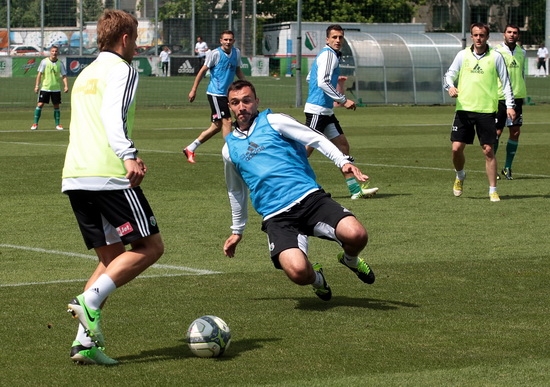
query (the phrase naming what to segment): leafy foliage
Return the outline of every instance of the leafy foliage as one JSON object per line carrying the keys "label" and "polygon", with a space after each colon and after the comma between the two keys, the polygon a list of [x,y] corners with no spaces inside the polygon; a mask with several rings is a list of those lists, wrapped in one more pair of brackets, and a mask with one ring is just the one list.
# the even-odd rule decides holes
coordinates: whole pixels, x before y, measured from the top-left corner
{"label": "leafy foliage", "polygon": [[[302,0],[302,21],[366,22],[409,22],[413,16],[418,2],[412,2],[404,0],[369,0],[365,1],[359,0]],[[257,2],[257,8],[258,14],[274,22],[296,20],[297,0],[267,0]],[[159,8],[159,19],[175,18],[182,14],[189,14],[191,10],[191,0],[180,0],[167,2]],[[229,11],[227,1],[221,6],[219,1],[196,2],[196,13],[200,15],[209,14],[214,17],[226,17]],[[240,17],[241,8],[241,1],[233,1],[232,12],[235,17]],[[245,9],[250,10],[250,5]]]}
{"label": "leafy foliage", "polygon": [[100,0],[83,0],[83,21],[94,21],[98,19],[101,14],[103,10],[103,6]]}
{"label": "leafy foliage", "polygon": [[[75,0],[44,0],[44,27],[75,27],[79,18],[79,10]],[[10,7],[10,28],[34,28],[40,26],[41,22],[41,10],[42,0],[35,0],[15,2],[11,0]],[[102,0],[82,0],[83,16],[83,21],[92,21],[97,20],[103,9]],[[0,28],[7,28],[7,6],[5,1],[0,6],[0,15],[6,15],[6,17],[0,18]],[[109,1],[105,1],[105,8],[109,8],[108,5]],[[111,2],[111,7],[115,5]]]}

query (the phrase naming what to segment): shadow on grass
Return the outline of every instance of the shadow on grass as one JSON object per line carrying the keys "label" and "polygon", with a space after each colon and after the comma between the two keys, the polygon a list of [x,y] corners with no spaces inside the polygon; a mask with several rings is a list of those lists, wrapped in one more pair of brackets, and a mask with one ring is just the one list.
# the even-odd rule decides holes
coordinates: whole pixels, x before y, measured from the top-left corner
{"label": "shadow on grass", "polygon": [[[158,348],[141,352],[137,354],[117,357],[116,360],[121,362],[142,363],[191,358],[195,358],[196,356],[192,354],[184,339],[181,339],[179,345],[171,347]],[[269,342],[282,341],[278,338],[272,338],[270,339],[245,339],[232,341],[227,352],[220,357],[211,359],[214,361],[228,361],[241,355],[242,353],[262,348],[264,342]]]}
{"label": "shadow on grass", "polygon": [[295,309],[308,310],[327,310],[339,307],[354,307],[385,311],[390,310],[395,310],[403,307],[410,308],[414,308],[421,307],[417,304],[387,300],[363,298],[352,298],[345,296],[333,296],[331,300],[327,302],[325,302],[315,298],[302,298],[298,299],[298,304]]}
{"label": "shadow on grass", "polygon": [[295,309],[308,310],[316,310],[323,311],[338,307],[354,307],[385,311],[386,310],[395,310],[401,307],[414,308],[420,307],[420,305],[411,303],[397,301],[362,298],[353,298],[345,296],[333,296],[331,300],[327,302],[321,300],[315,297],[309,297],[297,298],[293,297],[273,298],[257,298],[254,300],[265,300],[276,301],[284,299],[287,300],[296,300],[298,303]]}
{"label": "shadow on grass", "polygon": [[[517,176],[515,174],[513,180],[544,180],[548,179],[548,177],[544,175],[521,175]],[[501,178],[500,180],[507,180],[502,178]]]}
{"label": "shadow on grass", "polygon": [[[533,199],[542,198],[546,199],[550,198],[550,195],[503,195],[499,193],[500,199],[503,200],[510,200]],[[476,200],[484,200],[489,201],[488,195],[487,197],[464,197],[466,198]]]}

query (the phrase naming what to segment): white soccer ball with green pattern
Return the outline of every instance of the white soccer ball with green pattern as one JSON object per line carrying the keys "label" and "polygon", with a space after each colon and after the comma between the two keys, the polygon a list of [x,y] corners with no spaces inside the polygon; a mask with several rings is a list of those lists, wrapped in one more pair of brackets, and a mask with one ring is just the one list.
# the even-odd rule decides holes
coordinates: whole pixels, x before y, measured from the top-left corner
{"label": "white soccer ball with green pattern", "polygon": [[217,357],[222,355],[226,351],[230,344],[231,338],[231,333],[227,324],[219,317],[211,315],[205,315],[193,321],[187,330],[186,341],[190,349],[196,356],[205,358],[210,357]]}

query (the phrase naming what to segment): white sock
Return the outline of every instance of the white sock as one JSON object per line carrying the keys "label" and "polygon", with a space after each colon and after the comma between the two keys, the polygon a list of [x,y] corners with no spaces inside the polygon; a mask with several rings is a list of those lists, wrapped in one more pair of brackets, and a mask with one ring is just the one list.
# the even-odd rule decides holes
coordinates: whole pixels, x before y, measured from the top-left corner
{"label": "white sock", "polygon": [[316,278],[312,285],[315,288],[322,288],[324,285],[324,280],[323,275],[319,272],[315,271],[316,277]]}
{"label": "white sock", "polygon": [[197,139],[196,139],[188,146],[187,147],[188,150],[192,152],[194,152],[201,144],[201,142]]}
{"label": "white sock", "polygon": [[94,344],[89,336],[86,334],[84,326],[80,323],[78,329],[77,334],[75,340],[79,341],[82,345],[89,348],[93,346]]}
{"label": "white sock", "polygon": [[358,258],[357,256],[353,257],[354,256],[348,256],[345,252],[344,254],[344,260],[346,264],[348,267],[357,268],[358,264]]}
{"label": "white sock", "polygon": [[102,274],[87,290],[83,293],[85,302],[90,308],[95,309],[99,309],[102,303],[116,288],[116,286],[112,279],[106,274]]}
{"label": "white sock", "polygon": [[464,180],[465,176],[465,173],[464,168],[463,170],[457,171],[456,172],[456,177],[460,180]]}
{"label": "white sock", "polygon": [[489,192],[489,194],[491,194],[497,191],[497,188],[495,187],[490,187]]}

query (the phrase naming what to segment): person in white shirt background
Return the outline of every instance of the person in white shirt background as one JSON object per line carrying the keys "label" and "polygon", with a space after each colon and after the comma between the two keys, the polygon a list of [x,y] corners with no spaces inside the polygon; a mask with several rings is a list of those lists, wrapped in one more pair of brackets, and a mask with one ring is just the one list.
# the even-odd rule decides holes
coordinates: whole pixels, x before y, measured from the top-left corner
{"label": "person in white shirt background", "polygon": [[537,59],[538,57],[537,66],[537,76],[539,76],[540,70],[542,66],[543,71],[542,76],[545,77],[547,76],[547,71],[546,62],[548,58],[549,53],[547,48],[546,48],[544,43],[542,43],[537,51]]}
{"label": "person in white shirt background", "polygon": [[202,59],[201,66],[204,62],[204,60],[206,56],[206,54],[209,49],[207,43],[203,41],[201,36],[197,36],[197,41],[195,45],[195,52],[198,57]]}
{"label": "person in white shirt background", "polygon": [[162,51],[160,52],[159,57],[161,63],[162,75],[165,76],[169,76],[169,66],[171,50],[166,46],[164,46]]}

